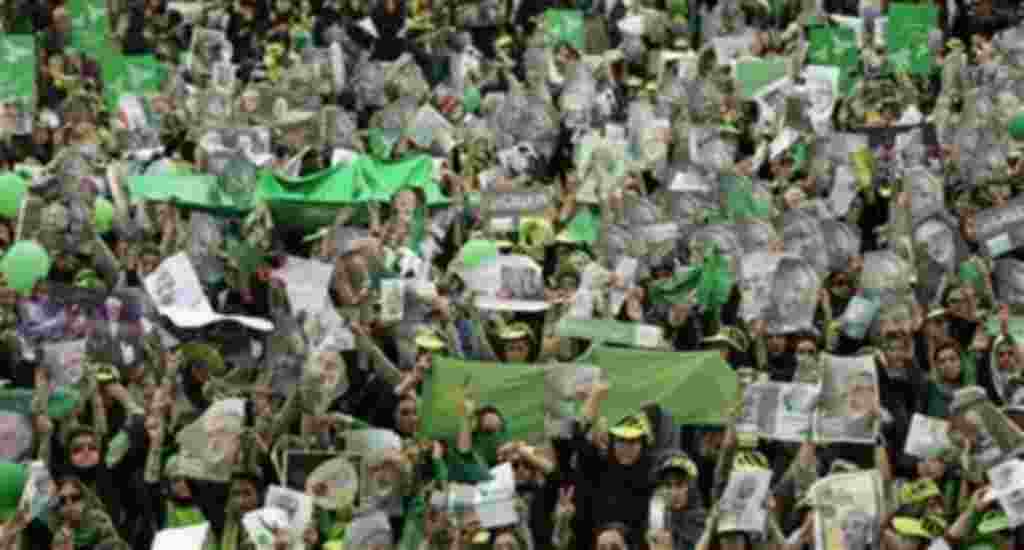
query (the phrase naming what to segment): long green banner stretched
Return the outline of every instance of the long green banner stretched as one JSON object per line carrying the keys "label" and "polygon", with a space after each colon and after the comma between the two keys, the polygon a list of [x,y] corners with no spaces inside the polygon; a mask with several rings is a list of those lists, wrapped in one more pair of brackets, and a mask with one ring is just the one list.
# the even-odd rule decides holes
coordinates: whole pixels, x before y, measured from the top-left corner
{"label": "long green banner stretched", "polygon": [[37,60],[35,46],[35,37],[31,35],[20,35],[9,34],[0,36],[0,93],[0,102],[17,102],[34,108],[36,103],[36,68]]}
{"label": "long green banner stretched", "polygon": [[[608,398],[602,403],[601,414],[613,422],[636,412],[646,403],[659,403],[681,424],[724,424],[729,412],[738,400],[738,381],[735,373],[717,352],[676,353],[598,346],[584,361],[601,369],[611,388]],[[433,439],[451,439],[457,435],[459,428],[459,406],[468,394],[479,405],[493,405],[504,415],[511,438],[535,440],[544,434],[544,401],[546,368],[542,366],[469,361],[437,357],[424,384],[420,435]]]}
{"label": "long green banner stretched", "polygon": [[729,411],[738,400],[738,381],[735,371],[723,360],[718,352],[669,352],[598,346],[583,361],[602,369],[611,388],[608,398],[602,405],[600,413],[613,423],[648,403],[657,403],[671,413],[677,423],[688,425],[720,425],[725,423]]}

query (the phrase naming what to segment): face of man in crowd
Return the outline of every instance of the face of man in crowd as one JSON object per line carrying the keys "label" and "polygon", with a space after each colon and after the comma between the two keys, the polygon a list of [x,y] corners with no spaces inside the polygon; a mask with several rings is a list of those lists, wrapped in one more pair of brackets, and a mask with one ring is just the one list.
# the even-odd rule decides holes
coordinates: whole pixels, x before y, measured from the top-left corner
{"label": "face of man in crowd", "polygon": [[239,511],[243,514],[257,509],[260,505],[260,497],[259,492],[255,484],[252,481],[245,479],[233,481],[231,492],[231,497],[238,507]]}
{"label": "face of man in crowd", "polygon": [[77,468],[90,468],[94,467],[99,463],[100,457],[100,448],[95,436],[91,434],[80,434],[74,438],[69,446],[71,457],[71,463]]}

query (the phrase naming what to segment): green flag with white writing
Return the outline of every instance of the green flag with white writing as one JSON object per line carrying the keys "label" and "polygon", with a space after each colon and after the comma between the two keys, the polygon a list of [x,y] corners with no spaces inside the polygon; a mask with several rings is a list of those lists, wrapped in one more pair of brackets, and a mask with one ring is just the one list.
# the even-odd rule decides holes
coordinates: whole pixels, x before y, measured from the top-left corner
{"label": "green flag with white writing", "polygon": [[35,37],[31,35],[20,35],[9,34],[0,36],[0,97],[0,103],[8,102],[17,103],[34,107],[36,102],[36,83],[35,78],[37,61],[35,47]]}

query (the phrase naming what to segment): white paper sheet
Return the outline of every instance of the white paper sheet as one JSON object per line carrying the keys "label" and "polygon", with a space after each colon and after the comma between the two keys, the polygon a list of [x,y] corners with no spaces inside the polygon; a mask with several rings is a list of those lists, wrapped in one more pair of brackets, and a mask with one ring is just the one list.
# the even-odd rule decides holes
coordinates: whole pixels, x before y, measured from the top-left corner
{"label": "white paper sheet", "polygon": [[210,528],[209,522],[183,528],[169,529],[165,529],[157,532],[152,545],[152,550],[200,550],[203,546]]}
{"label": "white paper sheet", "polygon": [[294,256],[289,256],[284,266],[273,272],[273,276],[285,282],[285,289],[294,314],[305,310],[311,314],[318,312],[328,297],[328,289],[333,270],[331,265],[323,262]]}
{"label": "white paper sheet", "polygon": [[198,328],[218,321],[231,320],[260,331],[268,332],[274,329],[273,323],[256,317],[236,315],[225,315],[215,312],[203,291],[194,268],[185,252],[181,252],[161,262],[157,270],[145,278],[144,284],[148,293],[153,299],[159,313],[166,316],[177,326],[185,328]]}
{"label": "white paper sheet", "polygon": [[283,509],[288,517],[288,526],[295,533],[301,534],[307,525],[312,521],[313,509],[313,498],[299,491],[272,484],[268,489],[265,503],[266,507]]}

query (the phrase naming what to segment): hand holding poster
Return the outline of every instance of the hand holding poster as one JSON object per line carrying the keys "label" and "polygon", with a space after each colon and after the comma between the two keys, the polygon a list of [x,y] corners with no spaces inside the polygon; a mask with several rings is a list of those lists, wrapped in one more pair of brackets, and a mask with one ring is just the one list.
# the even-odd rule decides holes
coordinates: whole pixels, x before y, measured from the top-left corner
{"label": "hand holding poster", "polygon": [[912,417],[904,452],[909,455],[925,459],[941,455],[944,452],[953,448],[948,436],[949,421],[930,417],[917,413]]}
{"label": "hand holding poster", "polygon": [[872,548],[877,544],[881,518],[886,512],[881,478],[877,469],[855,473],[831,475],[815,483],[809,490],[809,498],[815,514],[815,547],[820,550],[827,550],[835,548]]}
{"label": "hand holding poster", "polygon": [[743,411],[737,425],[737,430],[741,433],[750,433],[769,439],[781,441],[800,442],[808,440],[811,430],[816,407],[820,392],[819,387],[813,384],[793,383],[759,382],[747,387],[744,397]]}
{"label": "hand holding poster", "polygon": [[167,316],[175,325],[187,328],[204,326],[217,321],[232,320],[254,329],[266,332],[273,330],[273,324],[266,320],[253,317],[237,315],[224,315],[214,312],[201,286],[197,275],[186,253],[181,252],[163,261],[158,268],[144,280],[144,285],[160,313]]}
{"label": "hand holding poster", "polygon": [[824,364],[821,399],[818,412],[815,417],[814,430],[816,439],[823,442],[830,441],[874,444],[880,427],[881,414],[876,367],[873,356],[841,357],[825,354],[821,357]]}

